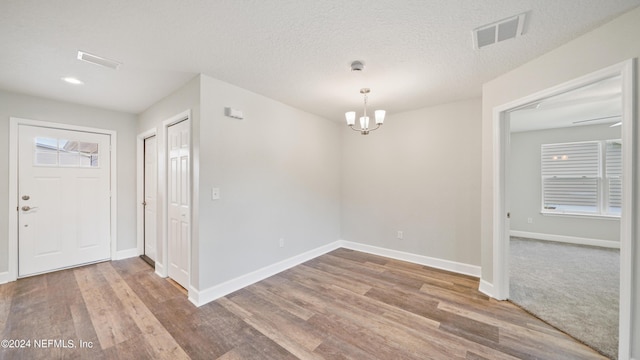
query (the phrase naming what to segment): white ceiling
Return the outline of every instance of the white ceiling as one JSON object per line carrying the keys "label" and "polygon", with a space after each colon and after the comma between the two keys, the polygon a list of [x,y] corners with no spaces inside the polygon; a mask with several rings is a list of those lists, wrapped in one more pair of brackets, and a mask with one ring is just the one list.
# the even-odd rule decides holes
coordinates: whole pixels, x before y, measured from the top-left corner
{"label": "white ceiling", "polygon": [[560,94],[533,103],[509,113],[510,126],[511,132],[517,132],[588,125],[605,124],[614,124],[621,121],[622,107],[622,76],[615,76]]}
{"label": "white ceiling", "polygon": [[[361,109],[360,87],[371,87],[370,107],[387,109],[389,119],[397,112],[480,96],[482,84],[592,29],[640,4],[640,0],[425,0],[365,1],[343,0],[99,0],[1,0],[0,5],[0,88],[13,91],[133,113],[138,113],[175,90],[199,72],[333,120],[342,121],[344,111]],[[471,31],[475,28],[523,12],[529,14],[525,36],[477,50],[473,49]],[[120,61],[124,64],[116,71],[76,60],[78,50]],[[367,66],[363,73],[350,73],[349,64],[354,60],[363,60]],[[73,86],[60,81],[63,76],[74,76],[84,81],[85,85]]]}

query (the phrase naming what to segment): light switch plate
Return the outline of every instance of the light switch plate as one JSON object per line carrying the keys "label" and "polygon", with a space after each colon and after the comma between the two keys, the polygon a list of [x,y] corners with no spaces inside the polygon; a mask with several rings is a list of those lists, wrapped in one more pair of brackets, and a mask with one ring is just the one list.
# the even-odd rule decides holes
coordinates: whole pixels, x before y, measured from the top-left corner
{"label": "light switch plate", "polygon": [[212,188],[212,192],[211,194],[212,200],[216,200],[220,199],[220,189],[216,187],[214,187]]}

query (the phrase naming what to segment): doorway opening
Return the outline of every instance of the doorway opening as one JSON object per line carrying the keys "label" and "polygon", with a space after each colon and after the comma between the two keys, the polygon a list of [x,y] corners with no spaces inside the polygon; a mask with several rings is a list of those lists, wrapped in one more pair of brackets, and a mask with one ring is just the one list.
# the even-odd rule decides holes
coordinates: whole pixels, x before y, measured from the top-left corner
{"label": "doorway opening", "polygon": [[[512,203],[513,198],[508,177],[512,163],[510,127],[509,114],[517,110],[535,107],[546,100],[601,81],[619,76],[621,80],[621,112],[620,117],[622,172],[622,182],[620,188],[621,194],[632,194],[633,184],[638,181],[633,171],[633,162],[638,160],[632,150],[636,141],[633,130],[634,88],[634,62],[629,60],[555,87],[495,108],[493,125],[495,137],[494,144],[494,225],[493,229],[494,297],[503,300],[509,299],[509,264]],[[630,350],[631,325],[632,251],[632,236],[633,227],[632,220],[635,216],[631,196],[621,196],[620,205],[621,210],[619,232],[620,255],[619,322],[619,335],[618,350],[619,354],[628,354]],[[558,208],[550,206],[540,211],[554,210]]]}
{"label": "doorway opening", "polygon": [[138,224],[137,232],[138,254],[145,260],[152,259],[155,272],[158,276],[169,279],[173,285],[182,287],[190,298],[195,295],[190,292],[191,260],[191,222],[194,217],[192,207],[194,189],[192,172],[191,127],[191,111],[187,110],[158,124],[157,128],[153,128],[138,135],[137,140],[137,188],[138,210],[137,214]]}
{"label": "doorway opening", "polygon": [[564,93],[555,95],[508,112],[505,119],[510,127],[509,160],[507,183],[510,216],[509,245],[509,300],[541,319],[576,338],[610,358],[616,358],[618,348],[619,288],[620,278],[619,240],[621,207],[621,124],[622,90],[621,75],[616,75]]}
{"label": "doorway opening", "polygon": [[157,255],[157,164],[157,140],[155,135],[143,138],[143,196],[143,200],[141,204],[143,209],[142,219],[143,223],[142,254],[140,255],[142,259],[155,269],[155,263]]}
{"label": "doorway opening", "polygon": [[[141,259],[150,264],[153,269],[157,271],[157,265],[161,265],[162,261],[158,261],[158,257],[162,253],[159,249],[161,230],[159,226],[162,221],[160,217],[161,212],[159,206],[161,205],[159,201],[160,195],[158,184],[160,180],[158,176],[158,170],[160,167],[158,160],[160,151],[157,146],[157,138],[156,129],[151,129],[137,135],[137,191],[136,203],[137,207],[137,253]],[[155,194],[153,189],[155,186]]]}

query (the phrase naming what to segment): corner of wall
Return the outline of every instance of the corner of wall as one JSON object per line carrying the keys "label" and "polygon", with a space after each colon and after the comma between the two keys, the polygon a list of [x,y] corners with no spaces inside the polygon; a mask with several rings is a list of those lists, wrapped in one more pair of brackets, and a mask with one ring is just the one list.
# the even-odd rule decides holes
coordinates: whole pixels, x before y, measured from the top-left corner
{"label": "corner of wall", "polygon": [[9,277],[9,273],[7,272],[0,272],[0,285],[3,284],[4,284],[10,281]]}
{"label": "corner of wall", "polygon": [[493,288],[493,284],[481,278],[480,281],[478,290],[486,295],[490,297],[493,297],[494,290]]}

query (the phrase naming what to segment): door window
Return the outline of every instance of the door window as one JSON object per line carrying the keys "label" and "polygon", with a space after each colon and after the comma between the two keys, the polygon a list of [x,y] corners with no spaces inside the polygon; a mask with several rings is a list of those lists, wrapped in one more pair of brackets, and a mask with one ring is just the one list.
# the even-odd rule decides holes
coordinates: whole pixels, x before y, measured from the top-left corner
{"label": "door window", "polygon": [[52,138],[36,137],[34,151],[34,165],[38,166],[61,167],[74,167],[99,168],[99,143],[85,142],[72,140]]}

